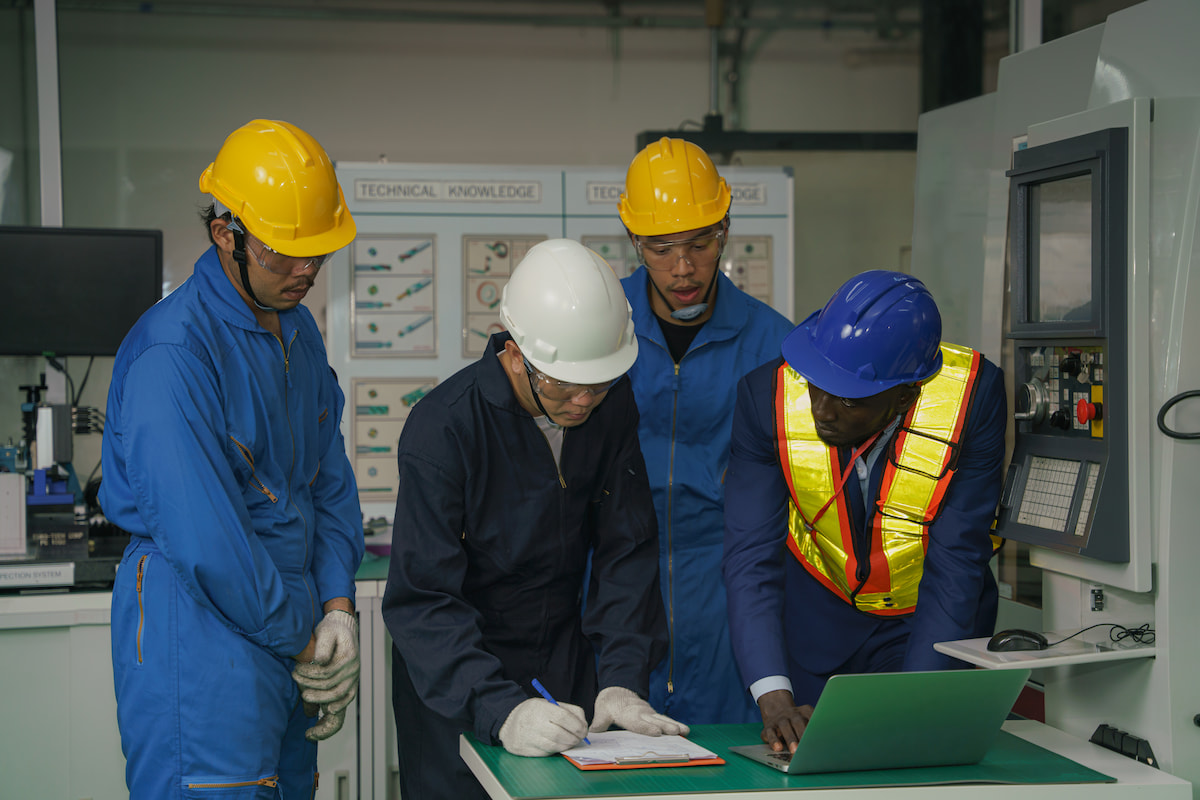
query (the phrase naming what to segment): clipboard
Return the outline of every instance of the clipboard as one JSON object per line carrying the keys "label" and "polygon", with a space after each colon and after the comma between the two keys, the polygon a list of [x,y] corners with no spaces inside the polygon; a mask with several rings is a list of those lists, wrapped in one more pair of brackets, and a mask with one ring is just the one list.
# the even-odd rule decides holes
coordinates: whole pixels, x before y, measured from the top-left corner
{"label": "clipboard", "polygon": [[604,770],[724,765],[726,761],[711,751],[692,742],[681,736],[648,736],[619,730],[589,734],[590,745],[576,747],[562,753],[564,758],[580,770]]}

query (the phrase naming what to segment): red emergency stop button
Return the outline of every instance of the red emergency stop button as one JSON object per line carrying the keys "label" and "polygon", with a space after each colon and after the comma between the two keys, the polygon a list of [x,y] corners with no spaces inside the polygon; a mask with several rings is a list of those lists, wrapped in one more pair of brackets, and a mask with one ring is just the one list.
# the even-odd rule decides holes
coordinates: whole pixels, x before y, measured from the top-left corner
{"label": "red emergency stop button", "polygon": [[1077,418],[1080,424],[1086,424],[1093,420],[1102,420],[1102,403],[1092,403],[1085,399],[1081,398],[1078,402],[1076,408]]}

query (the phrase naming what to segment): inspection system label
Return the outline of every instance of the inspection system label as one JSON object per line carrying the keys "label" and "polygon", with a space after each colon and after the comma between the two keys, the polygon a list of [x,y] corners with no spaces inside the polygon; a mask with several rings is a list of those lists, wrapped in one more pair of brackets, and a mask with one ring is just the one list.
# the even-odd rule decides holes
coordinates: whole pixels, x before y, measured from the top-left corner
{"label": "inspection system label", "polygon": [[356,200],[362,202],[467,202],[490,203],[540,203],[542,198],[541,182],[536,181],[435,180],[417,179],[357,179],[354,183]]}
{"label": "inspection system label", "polygon": [[57,586],[69,586],[74,584],[74,577],[75,567],[74,563],[55,563],[51,564],[11,565],[0,566],[0,587]]}

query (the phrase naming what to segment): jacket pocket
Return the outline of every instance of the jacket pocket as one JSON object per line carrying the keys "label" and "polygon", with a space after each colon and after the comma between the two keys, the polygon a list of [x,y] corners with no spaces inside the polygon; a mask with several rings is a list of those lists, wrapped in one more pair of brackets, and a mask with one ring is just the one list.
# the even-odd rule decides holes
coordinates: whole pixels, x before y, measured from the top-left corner
{"label": "jacket pocket", "polygon": [[230,439],[249,468],[249,475],[247,479],[248,485],[254,490],[260,493],[269,499],[272,503],[276,503],[278,498],[265,484],[259,477],[256,471],[253,454],[248,447],[230,435]]}
{"label": "jacket pocket", "polygon": [[308,472],[311,476],[308,482],[309,487],[314,485],[320,473],[320,454],[325,452],[331,444],[333,437],[337,435],[336,422],[327,406],[321,410],[317,418],[318,441],[320,449],[316,456],[316,466]]}

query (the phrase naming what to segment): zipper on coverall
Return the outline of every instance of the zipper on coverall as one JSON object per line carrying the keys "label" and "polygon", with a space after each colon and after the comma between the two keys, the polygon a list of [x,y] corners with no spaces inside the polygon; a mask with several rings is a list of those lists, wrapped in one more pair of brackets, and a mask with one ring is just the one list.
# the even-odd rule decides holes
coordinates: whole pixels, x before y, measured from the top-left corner
{"label": "zipper on coverall", "polygon": [[[563,540],[562,533],[565,527],[565,518],[566,514],[564,493],[560,491],[559,496],[559,535],[560,553],[559,558],[560,562],[565,562],[565,544]],[[560,489],[566,490],[566,484],[559,465],[559,460],[555,458],[549,439],[539,425],[534,421],[535,426],[547,445],[549,455],[554,465]],[[539,638],[539,647],[548,639],[549,619],[547,615],[543,614],[542,621],[542,628]],[[567,429],[563,428],[562,448],[561,452],[565,451]]]}
{"label": "zipper on coverall", "polygon": [[143,664],[142,642],[145,619],[145,607],[143,591],[143,583],[145,575],[145,567],[149,554],[141,556],[138,561],[136,577],[136,593],[138,601],[139,614],[136,641],[137,664]]}
{"label": "zipper on coverall", "polygon": [[[702,344],[698,347],[690,347],[681,358],[679,362],[674,362],[671,390],[672,402],[668,471],[666,487],[666,507],[665,520],[667,551],[667,609],[669,628],[667,686],[667,694],[673,694],[674,688],[675,633],[673,549],[673,512],[674,461],[676,446],[676,431],[678,419],[678,400],[680,389],[680,369],[683,360],[706,345]],[[666,352],[670,357],[670,351],[665,346],[650,340]]]}
{"label": "zipper on coverall", "polygon": [[[666,489],[666,509],[665,514],[667,577],[667,598],[666,609],[668,617],[668,662],[666,689],[668,694],[673,694],[674,688],[673,683],[675,644],[675,630],[673,572],[673,535],[672,516],[674,463],[678,402],[680,365],[672,357],[673,371],[671,386],[672,405],[669,443],[668,470]],[[670,358],[670,349],[648,337],[644,337],[650,342],[665,351]],[[681,359],[691,353],[690,349]]]}
{"label": "zipper on coverall", "polygon": [[675,362],[672,380],[672,404],[667,484],[666,489],[666,515],[667,567],[669,642],[667,685],[667,694],[673,694],[674,689],[673,682],[675,647],[674,584],[673,561],[673,527],[672,520],[674,465],[678,405],[680,364]]}
{"label": "zipper on coverall", "polygon": [[[308,522],[301,510],[294,502],[291,492],[296,464],[296,448],[294,431],[290,416],[289,390],[293,388],[290,373],[290,350],[298,336],[298,330],[292,332],[291,338],[285,348],[281,338],[275,337],[280,346],[283,357],[285,384],[284,394],[285,398],[284,406],[291,446],[291,459],[289,465],[287,481],[288,503],[295,510],[298,517],[303,521],[304,531],[304,553],[302,563],[308,564]],[[306,576],[302,581],[309,595],[310,610],[315,619],[319,609]]]}
{"label": "zipper on coverall", "polygon": [[191,783],[187,785],[187,789],[217,789],[234,788],[254,786],[262,786],[272,788],[277,788],[279,783],[278,776],[271,776],[266,778],[250,781],[233,782],[223,783]]}

